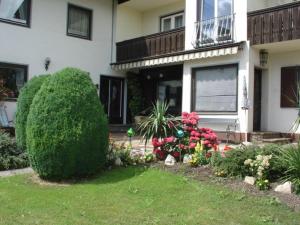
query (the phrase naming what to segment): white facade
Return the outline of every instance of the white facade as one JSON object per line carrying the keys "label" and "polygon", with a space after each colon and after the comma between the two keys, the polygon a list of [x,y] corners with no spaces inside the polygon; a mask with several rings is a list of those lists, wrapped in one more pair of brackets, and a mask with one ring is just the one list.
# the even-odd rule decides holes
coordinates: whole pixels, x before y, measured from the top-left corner
{"label": "white facade", "polygon": [[[32,0],[31,19],[30,29],[0,22],[0,62],[28,65],[29,79],[37,74],[52,73],[67,66],[80,68],[89,72],[95,84],[99,84],[101,75],[106,75],[114,77],[125,77],[126,72],[131,71],[135,72],[148,66],[143,65],[139,68],[130,69],[130,64],[126,64],[126,69],[113,70],[110,64],[116,62],[116,43],[161,32],[161,17],[180,12],[184,12],[185,40],[183,52],[201,51],[201,48],[195,50],[195,22],[199,21],[198,0],[131,0],[121,4],[108,0]],[[182,111],[192,111],[192,101],[193,69],[233,64],[238,64],[237,112],[231,113],[204,113],[200,118],[217,119],[229,119],[238,121],[238,125],[235,131],[242,134],[253,132],[254,108],[254,85],[255,69],[262,69],[261,120],[261,131],[274,131],[288,133],[293,121],[297,116],[298,110],[294,108],[280,108],[280,90],[281,68],[288,66],[300,66],[300,40],[274,43],[265,45],[255,45],[251,46],[247,36],[248,21],[247,13],[258,10],[294,2],[290,0],[232,0],[232,12],[234,16],[233,37],[234,43],[239,43],[237,53],[219,56],[189,58],[183,59],[185,55],[178,56],[175,60],[160,66],[151,61],[149,68],[162,67],[173,65],[182,65]],[[91,9],[93,13],[92,40],[87,40],[66,36],[68,2]],[[260,61],[260,50],[266,50],[269,54],[268,64],[262,68]],[[249,110],[242,109],[244,98],[245,84],[247,89]],[[227,124],[207,124],[215,129],[225,131]],[[51,57],[51,63],[48,72],[44,67],[44,61],[46,57]],[[124,110],[123,121],[126,122],[126,85],[124,90]],[[15,103],[9,103],[8,109],[11,119],[15,108]]]}
{"label": "white facade", "polygon": [[[27,65],[29,79],[37,75],[55,72],[66,67],[75,67],[89,72],[95,84],[99,84],[100,78],[100,74],[109,75],[119,75],[116,71],[111,70],[110,64],[113,60],[112,57],[113,36],[113,2],[109,0],[33,0],[31,10],[31,24],[30,28],[0,22],[0,62]],[[84,7],[93,10],[92,33],[92,39],[88,40],[67,36],[67,19],[68,3]],[[8,111],[9,119],[12,121],[16,106],[15,102],[8,103]],[[48,72],[45,69],[44,62],[47,57],[51,57],[51,61]]]}

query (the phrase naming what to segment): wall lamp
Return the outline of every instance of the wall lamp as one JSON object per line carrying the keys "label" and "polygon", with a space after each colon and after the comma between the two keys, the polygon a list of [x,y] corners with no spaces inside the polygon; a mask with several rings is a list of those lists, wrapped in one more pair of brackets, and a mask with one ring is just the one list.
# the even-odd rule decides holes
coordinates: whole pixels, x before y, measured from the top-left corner
{"label": "wall lamp", "polygon": [[44,62],[45,70],[48,71],[51,61],[51,58],[49,57],[47,57]]}
{"label": "wall lamp", "polygon": [[268,63],[269,53],[265,50],[261,50],[259,54],[260,58],[260,65],[263,67],[267,65]]}

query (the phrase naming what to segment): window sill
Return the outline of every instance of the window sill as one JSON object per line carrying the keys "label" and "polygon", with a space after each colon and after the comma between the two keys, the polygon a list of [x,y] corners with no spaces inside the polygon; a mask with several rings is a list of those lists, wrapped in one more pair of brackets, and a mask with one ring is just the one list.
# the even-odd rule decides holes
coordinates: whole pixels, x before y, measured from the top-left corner
{"label": "window sill", "polygon": [[74,34],[68,33],[67,32],[67,36],[81,39],[92,41],[91,37],[82,36]]}
{"label": "window sill", "polygon": [[28,21],[28,23],[24,23],[18,22],[11,20],[0,18],[0,22],[1,22],[13,25],[24,27],[26,28],[30,28],[30,25]]}

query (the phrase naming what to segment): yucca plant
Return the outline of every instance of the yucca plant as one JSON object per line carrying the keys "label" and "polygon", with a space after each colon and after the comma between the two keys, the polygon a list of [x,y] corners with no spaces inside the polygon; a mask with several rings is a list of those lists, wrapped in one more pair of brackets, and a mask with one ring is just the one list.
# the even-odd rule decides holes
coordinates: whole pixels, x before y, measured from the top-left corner
{"label": "yucca plant", "polygon": [[293,90],[293,91],[295,98],[296,99],[292,99],[288,97],[287,97],[290,102],[295,105],[296,105],[296,108],[298,108],[298,113],[297,117],[294,122],[290,130],[294,133],[297,132],[297,131],[300,126],[300,103],[299,99],[300,93],[300,85],[298,82],[297,86],[297,90]]}
{"label": "yucca plant", "polygon": [[283,167],[281,168],[285,168],[284,175],[282,180],[285,181],[290,181],[295,185],[297,193],[298,192],[300,191],[300,144],[299,142],[297,146],[292,146],[285,148],[282,149],[279,154],[276,158],[277,163]]}
{"label": "yucca plant", "polygon": [[169,107],[168,103],[164,102],[158,100],[153,106],[153,108],[149,116],[142,120],[138,125],[138,129],[139,131],[146,143],[151,139],[154,137],[159,138],[163,138],[168,136],[171,135],[173,130],[176,129],[177,122],[179,119],[167,113]]}

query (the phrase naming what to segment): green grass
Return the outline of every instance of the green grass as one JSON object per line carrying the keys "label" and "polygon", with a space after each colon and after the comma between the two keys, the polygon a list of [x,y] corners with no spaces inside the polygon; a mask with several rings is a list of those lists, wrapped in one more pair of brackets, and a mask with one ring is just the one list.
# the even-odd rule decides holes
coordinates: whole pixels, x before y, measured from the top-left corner
{"label": "green grass", "polygon": [[179,175],[175,175],[154,169],[129,168],[125,169],[118,169],[105,173],[93,180],[67,186],[42,186],[32,182],[31,175],[25,175],[6,178],[0,178],[0,224],[8,225],[13,224],[40,224],[63,225],[106,224],[113,225],[122,224],[130,225],[157,224],[170,225],[179,224],[216,225],[220,224],[233,225],[259,225],[280,224],[285,225],[300,224],[300,213],[293,212],[286,207],[269,198],[256,198],[241,192],[234,192],[221,186],[191,181]]}

